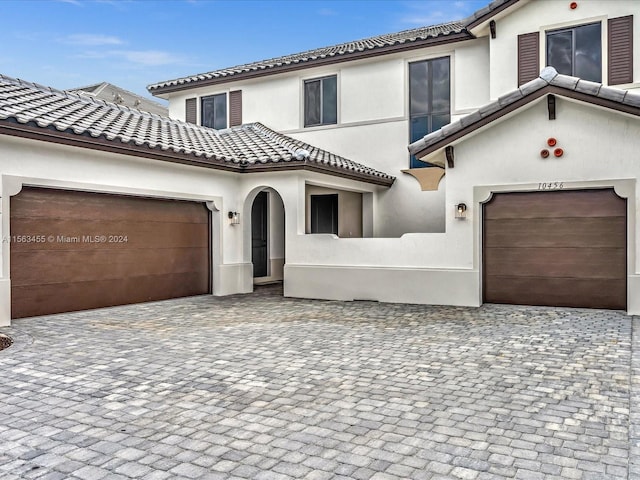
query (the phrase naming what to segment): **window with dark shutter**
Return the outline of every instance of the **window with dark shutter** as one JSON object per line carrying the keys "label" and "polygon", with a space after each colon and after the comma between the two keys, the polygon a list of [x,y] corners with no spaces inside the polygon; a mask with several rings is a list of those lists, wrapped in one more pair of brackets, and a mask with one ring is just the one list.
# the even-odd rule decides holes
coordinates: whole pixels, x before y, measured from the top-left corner
{"label": "window with dark shutter", "polygon": [[629,16],[614,18],[608,20],[608,85],[616,85],[628,83],[633,83],[633,15]]}
{"label": "window with dark shutter", "polygon": [[201,125],[219,130],[227,128],[227,94],[225,93],[219,94],[201,98]]}
{"label": "window with dark shutter", "polygon": [[185,122],[190,123],[197,124],[197,98],[190,98],[185,100]]}
{"label": "window with dark shutter", "polygon": [[523,34],[518,36],[518,86],[535,79],[539,76],[539,32],[531,32],[533,33]]}
{"label": "window with dark shutter", "polygon": [[554,67],[559,74],[568,75],[599,83],[602,83],[602,57],[601,22],[594,23],[546,31],[546,65]]}
{"label": "window with dark shutter", "polygon": [[242,124],[242,93],[241,89],[236,91],[231,91],[229,94],[229,118],[230,126],[237,126]]}

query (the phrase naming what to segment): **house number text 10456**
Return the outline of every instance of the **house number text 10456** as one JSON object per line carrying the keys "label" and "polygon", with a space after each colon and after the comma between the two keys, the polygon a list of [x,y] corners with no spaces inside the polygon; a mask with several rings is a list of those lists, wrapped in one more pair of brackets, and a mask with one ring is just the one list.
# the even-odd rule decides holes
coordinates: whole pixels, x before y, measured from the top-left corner
{"label": "house number text 10456", "polygon": [[564,187],[564,182],[547,182],[543,183],[539,183],[538,186],[538,190],[556,190],[563,189]]}

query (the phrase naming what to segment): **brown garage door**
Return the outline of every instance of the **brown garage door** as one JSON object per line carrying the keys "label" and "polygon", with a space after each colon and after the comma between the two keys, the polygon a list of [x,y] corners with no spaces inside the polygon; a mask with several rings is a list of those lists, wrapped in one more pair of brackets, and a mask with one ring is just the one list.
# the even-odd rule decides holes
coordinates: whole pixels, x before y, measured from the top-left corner
{"label": "brown garage door", "polygon": [[11,198],[10,254],[12,317],[17,318],[157,300],[208,293],[210,289],[209,211],[202,203],[25,187],[19,194]]}
{"label": "brown garage door", "polygon": [[483,256],[484,302],[497,303],[626,309],[626,200],[618,197],[612,189],[594,190],[509,193],[494,194],[492,200],[484,205]]}

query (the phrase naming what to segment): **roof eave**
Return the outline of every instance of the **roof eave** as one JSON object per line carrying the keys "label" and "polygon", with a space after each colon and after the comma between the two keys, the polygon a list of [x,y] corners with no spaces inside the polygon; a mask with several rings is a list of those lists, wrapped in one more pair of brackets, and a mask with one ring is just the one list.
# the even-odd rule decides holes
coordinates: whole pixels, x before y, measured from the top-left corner
{"label": "roof eave", "polygon": [[191,153],[182,153],[151,146],[145,144],[139,145],[129,142],[123,142],[119,140],[110,140],[103,136],[93,137],[87,134],[78,134],[69,130],[60,131],[53,127],[40,127],[32,121],[25,124],[10,120],[0,120],[0,134],[59,144],[118,154],[147,158],[164,161],[221,170],[237,172],[243,170],[240,164],[209,158]]}
{"label": "roof eave", "polygon": [[475,34],[480,31],[487,26],[488,22],[495,18],[497,16],[502,16],[508,12],[504,12],[509,9],[513,6],[521,1],[524,3],[529,0],[507,0],[506,2],[500,5],[494,9],[488,11],[484,14],[475,19],[471,20],[466,24],[466,28],[472,33]]}
{"label": "roof eave", "polygon": [[269,164],[254,163],[245,166],[243,170],[247,173],[255,173],[294,170],[305,170],[349,179],[385,187],[391,187],[395,181],[395,177],[385,177],[347,170],[329,165],[324,165],[306,160],[301,161],[293,160]]}
{"label": "roof eave", "polygon": [[416,41],[387,46],[369,50],[357,51],[336,56],[313,59],[285,65],[275,66],[257,70],[252,70],[208,79],[188,81],[178,85],[160,86],[148,86],[147,90],[155,96],[196,88],[267,76],[326,65],[358,60],[378,56],[387,55],[403,51],[415,50],[420,48],[474,39],[475,37],[465,30],[460,32],[447,34]]}
{"label": "roof eave", "polygon": [[390,187],[396,178],[387,178],[360,172],[354,172],[336,167],[313,164],[306,161],[297,161],[263,164],[244,164],[196,155],[191,153],[181,152],[127,142],[110,140],[103,136],[93,137],[89,135],[77,134],[68,130],[61,131],[53,127],[40,127],[32,122],[23,124],[12,120],[0,120],[0,134],[82,148],[112,153],[151,159],[236,173],[251,173],[288,170],[308,170],[382,186]]}

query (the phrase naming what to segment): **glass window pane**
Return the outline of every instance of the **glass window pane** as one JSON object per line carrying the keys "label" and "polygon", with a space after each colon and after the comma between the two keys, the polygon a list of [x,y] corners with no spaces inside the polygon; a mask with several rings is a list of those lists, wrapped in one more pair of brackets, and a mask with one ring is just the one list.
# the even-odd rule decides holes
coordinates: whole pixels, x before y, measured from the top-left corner
{"label": "glass window pane", "polygon": [[[428,132],[428,124],[429,116],[420,116],[418,117],[411,118],[410,125],[410,141],[411,143],[420,139],[424,137]],[[410,168],[420,168],[427,167],[429,164],[420,161],[415,158],[415,156],[411,155],[410,160]]]}
{"label": "glass window pane", "polygon": [[206,97],[201,99],[201,122],[202,126],[214,128],[214,106],[213,97]]}
{"label": "glass window pane", "polygon": [[429,133],[436,131],[440,129],[446,125],[450,123],[450,114],[444,114],[442,115],[433,115],[432,118],[432,123],[431,128]]}
{"label": "glass window pane", "polygon": [[305,126],[319,125],[321,120],[320,111],[320,81],[312,81],[308,82],[305,82],[305,96],[304,100],[305,106]]}
{"label": "glass window pane", "polygon": [[330,77],[322,80],[322,86],[323,90],[322,95],[322,124],[337,124],[337,77]]}
{"label": "glass window pane", "polygon": [[449,58],[447,57],[431,61],[432,79],[432,99],[431,112],[436,113],[449,113],[450,109],[450,73]]}
{"label": "glass window pane", "polygon": [[601,82],[602,61],[601,42],[601,24],[598,23],[579,27],[574,30],[575,36],[575,54],[574,75],[583,79],[597,82]]}
{"label": "glass window pane", "polygon": [[565,31],[561,32],[556,32],[547,34],[547,65],[554,67],[558,73],[568,75],[573,75],[572,60],[572,31]]}
{"label": "glass window pane", "polygon": [[410,91],[410,115],[425,113],[429,113],[428,77],[429,71],[429,62],[426,61],[422,62],[409,63]]}
{"label": "glass window pane", "polygon": [[219,95],[214,95],[214,111],[215,109],[214,127],[216,129],[223,129],[227,128],[227,115],[226,94]]}

